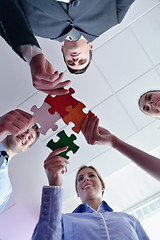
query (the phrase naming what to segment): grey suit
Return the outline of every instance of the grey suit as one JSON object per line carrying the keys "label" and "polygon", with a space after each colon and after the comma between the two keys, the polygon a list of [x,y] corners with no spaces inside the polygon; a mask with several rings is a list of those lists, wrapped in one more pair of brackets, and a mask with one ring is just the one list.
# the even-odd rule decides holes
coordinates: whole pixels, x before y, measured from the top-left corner
{"label": "grey suit", "polygon": [[59,41],[64,41],[69,31],[73,28],[77,29],[88,41],[92,41],[106,31],[115,25],[121,22],[130,6],[135,1],[133,0],[76,0],[69,3],[60,3],[55,0],[0,0],[1,7],[0,8],[0,33],[14,50],[20,55],[19,48],[20,45],[31,44],[39,46],[39,45],[35,37],[36,36],[52,39]]}

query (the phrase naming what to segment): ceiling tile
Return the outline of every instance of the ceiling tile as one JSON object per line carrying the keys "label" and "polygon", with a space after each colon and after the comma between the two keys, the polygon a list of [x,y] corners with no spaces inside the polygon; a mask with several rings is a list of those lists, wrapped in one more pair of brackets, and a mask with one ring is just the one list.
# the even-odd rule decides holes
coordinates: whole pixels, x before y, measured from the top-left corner
{"label": "ceiling tile", "polygon": [[114,134],[115,134],[120,137],[125,138],[135,133],[136,129],[134,125],[121,105],[114,96],[108,99],[93,109],[93,112],[99,117],[101,126],[106,128]]}
{"label": "ceiling tile", "polygon": [[155,8],[153,9],[144,16],[137,21],[133,24],[132,24],[131,28],[137,38],[148,55],[154,64],[158,64],[160,61],[160,50],[159,46],[160,40],[160,30],[159,32],[160,20],[159,16],[160,8],[160,4]]}
{"label": "ceiling tile", "polygon": [[[160,66],[159,64],[156,68],[158,72],[159,76],[160,79]],[[159,89],[159,88],[160,87],[156,88]],[[152,87],[152,89],[153,89],[153,88]]]}
{"label": "ceiling tile", "polygon": [[111,148],[109,149],[103,153],[99,155],[96,159],[93,159],[90,163],[90,165],[96,166],[94,167],[97,168],[101,174],[104,179],[116,171],[122,168],[130,163],[130,161],[124,156],[114,149]]}
{"label": "ceiling tile", "polygon": [[140,168],[134,164],[129,164],[123,168],[120,169],[105,179],[106,186],[105,197],[105,198],[110,206],[115,210],[113,211],[123,211],[137,204],[138,203],[143,201],[150,197],[159,192],[159,181],[156,180]]}
{"label": "ceiling tile", "polygon": [[128,138],[127,137],[127,142],[143,150],[143,151],[147,151],[147,152],[151,151],[159,146],[160,128],[160,122],[158,120],[154,120],[154,121],[144,128]]}
{"label": "ceiling tile", "polygon": [[106,98],[113,94],[113,92],[110,87],[105,80],[104,76],[100,72],[95,65],[93,61],[92,62],[88,69],[84,74],[76,75],[71,74],[68,72],[65,73],[65,79],[71,79],[72,81],[71,85],[75,90],[75,94],[72,96],[81,102],[83,102],[86,106],[88,110],[92,108],[102,101]]}
{"label": "ceiling tile", "polygon": [[96,64],[102,72],[105,77],[107,82],[111,85],[114,90],[117,91],[150,69],[151,65],[150,61],[146,57],[145,53],[132,34],[129,30],[125,30],[113,38],[112,41],[109,41],[94,52],[94,60]]}
{"label": "ceiling tile", "polygon": [[36,91],[33,87],[28,64],[16,56],[16,55],[7,44],[2,40],[4,39],[0,38],[1,58],[0,62],[1,68],[0,66],[1,82],[1,101],[3,98],[3,103],[0,108],[1,115],[13,109],[15,109],[17,104],[32,94]]}
{"label": "ceiling tile", "polygon": [[47,60],[51,62],[49,63],[52,63],[54,70],[57,71],[62,72],[66,70],[66,66],[64,62],[63,57],[61,50],[61,47],[63,43],[61,43],[57,41],[43,38],[37,37],[39,43]]}

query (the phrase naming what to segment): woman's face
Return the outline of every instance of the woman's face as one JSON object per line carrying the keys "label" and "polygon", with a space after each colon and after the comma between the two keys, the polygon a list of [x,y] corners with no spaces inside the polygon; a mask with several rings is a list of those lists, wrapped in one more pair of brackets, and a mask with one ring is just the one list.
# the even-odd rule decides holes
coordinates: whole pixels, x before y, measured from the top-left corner
{"label": "woman's face", "polygon": [[160,92],[151,91],[149,92],[148,92],[142,95],[142,97],[141,97],[139,102],[139,106],[142,112],[144,112],[144,113],[153,117],[160,118]]}
{"label": "woman's face", "polygon": [[77,176],[77,189],[78,195],[83,203],[88,201],[90,200],[97,199],[101,199],[102,197],[102,192],[104,189],[102,186],[101,182],[96,173],[93,169],[89,168],[85,168],[81,170]]}

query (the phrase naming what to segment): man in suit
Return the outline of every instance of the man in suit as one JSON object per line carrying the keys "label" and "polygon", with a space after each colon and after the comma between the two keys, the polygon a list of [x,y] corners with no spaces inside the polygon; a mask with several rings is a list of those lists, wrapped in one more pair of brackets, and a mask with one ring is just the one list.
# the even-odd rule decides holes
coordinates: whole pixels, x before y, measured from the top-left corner
{"label": "man in suit", "polygon": [[4,38],[14,51],[30,64],[31,71],[34,87],[46,93],[61,95],[69,92],[64,87],[68,85],[70,81],[61,82],[63,73],[59,73],[53,69],[52,65],[46,60],[43,54],[35,36],[46,38],[63,42],[62,50],[65,62],[69,70],[73,73],[83,73],[87,68],[91,59],[92,41],[98,37],[103,33],[115,25],[121,22],[134,0],[52,0],[0,0],[0,35]]}
{"label": "man in suit", "polygon": [[5,137],[0,143],[0,212],[3,210],[9,199],[12,192],[12,187],[8,174],[8,165],[12,157],[16,155],[20,152],[23,152],[30,148],[37,140],[39,137],[38,127],[35,123],[33,126],[33,116],[30,114],[21,110],[15,109],[17,110],[11,111],[1,117],[0,118],[0,136],[1,138]]}

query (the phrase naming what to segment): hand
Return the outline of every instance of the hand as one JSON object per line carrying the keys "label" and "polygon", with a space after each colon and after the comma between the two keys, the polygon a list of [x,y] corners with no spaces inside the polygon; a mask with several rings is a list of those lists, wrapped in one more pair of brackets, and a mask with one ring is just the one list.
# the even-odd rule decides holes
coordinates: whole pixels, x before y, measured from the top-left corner
{"label": "hand", "polygon": [[82,127],[81,125],[81,130],[88,144],[94,145],[97,144],[103,144],[112,145],[113,135],[107,130],[106,129],[99,126],[99,120],[97,116],[94,115],[96,114],[91,113],[93,114],[89,117],[88,115],[83,122]]}
{"label": "hand", "polygon": [[53,186],[61,186],[62,184],[62,173],[63,175],[66,171],[67,173],[67,165],[69,162],[68,160],[63,157],[57,155],[60,153],[66,151],[68,147],[64,147],[59,149],[58,149],[49,154],[49,155],[45,161],[44,162],[44,166],[46,173],[46,174],[48,178],[49,184]]}
{"label": "hand", "polygon": [[38,54],[32,58],[30,65],[31,73],[32,77],[33,85],[36,89],[45,93],[53,95],[63,95],[68,93],[69,92],[67,89],[63,89],[72,81],[68,80],[63,82],[61,82],[63,75],[63,73],[60,73],[59,75],[58,71],[54,71],[54,70],[51,64],[45,57],[43,54]]}
{"label": "hand", "polygon": [[25,131],[29,128],[34,125],[33,117],[32,115],[28,113],[18,109],[11,111],[1,117],[0,118],[0,137],[2,137],[6,135],[17,135],[24,132]]}

